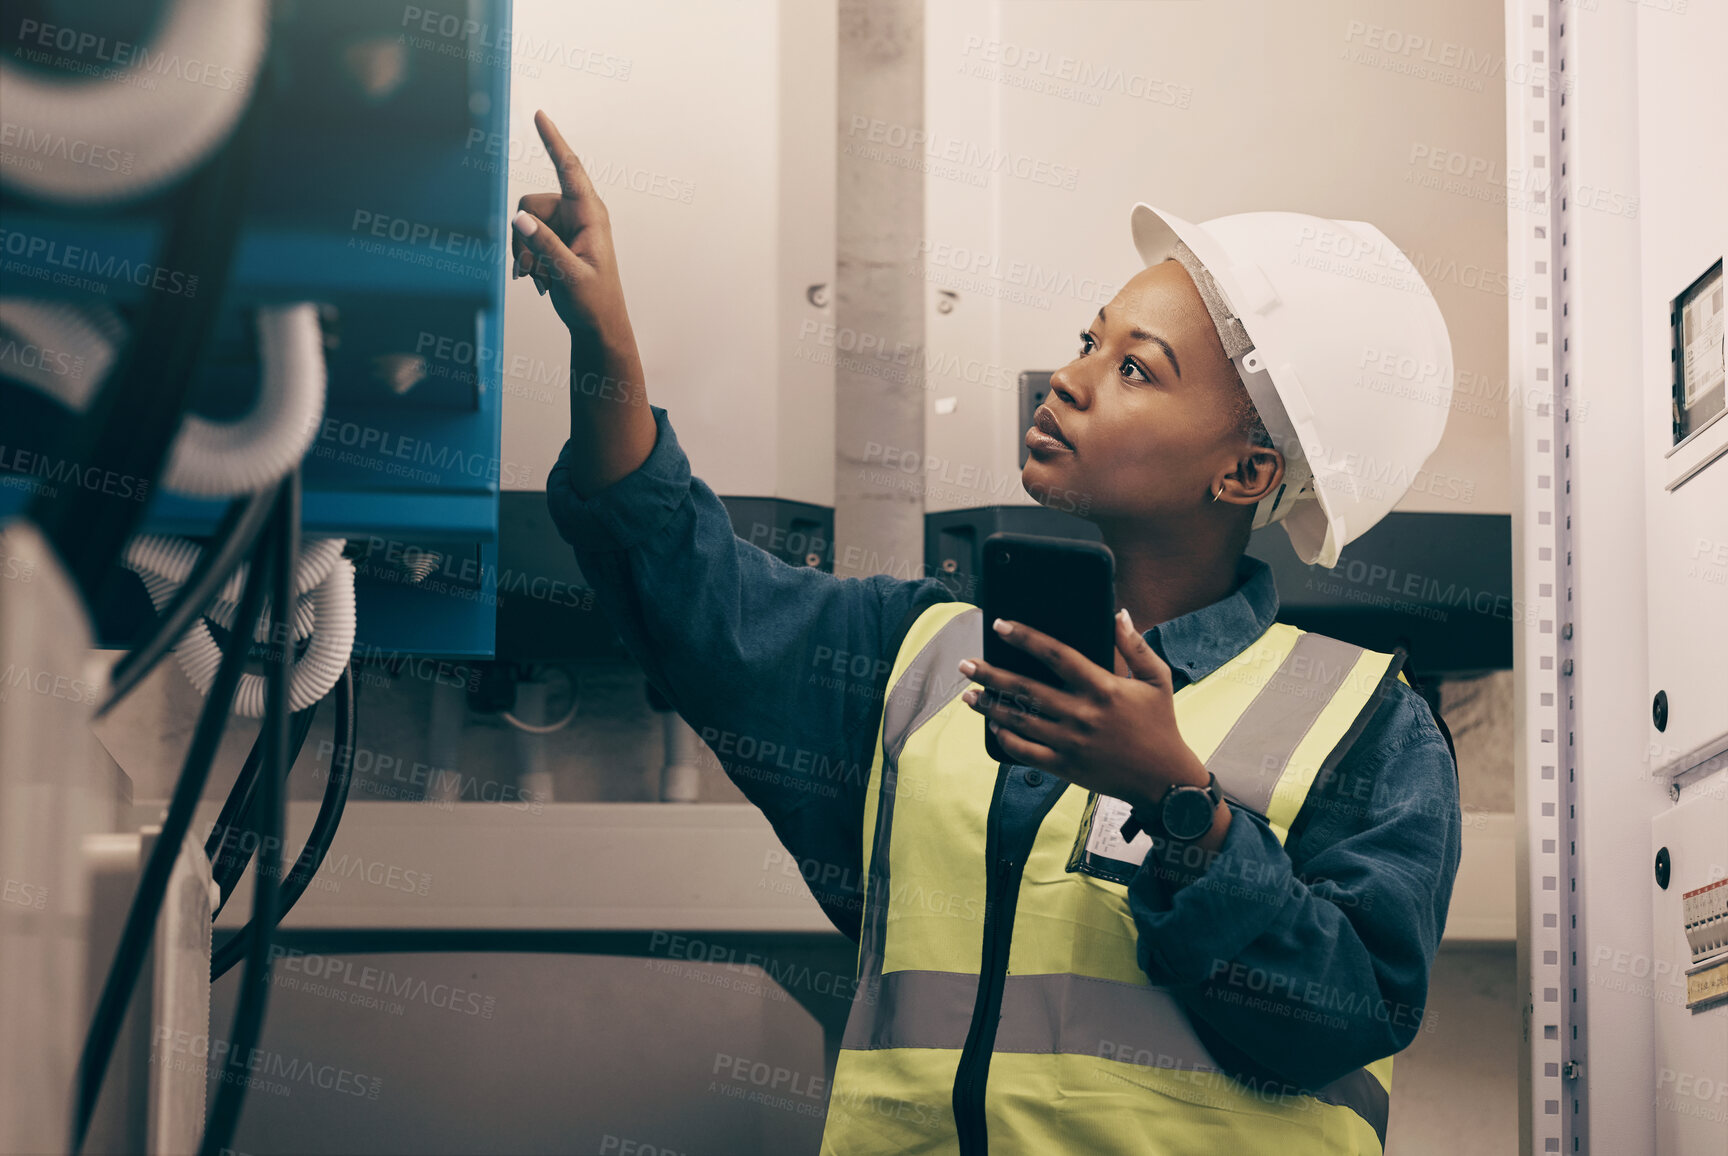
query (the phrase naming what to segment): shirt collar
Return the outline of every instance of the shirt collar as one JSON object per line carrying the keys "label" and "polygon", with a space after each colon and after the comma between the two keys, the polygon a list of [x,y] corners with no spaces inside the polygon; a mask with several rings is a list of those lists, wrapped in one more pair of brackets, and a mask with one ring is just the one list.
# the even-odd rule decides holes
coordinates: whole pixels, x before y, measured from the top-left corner
{"label": "shirt collar", "polygon": [[1249,646],[1273,624],[1280,605],[1270,566],[1260,559],[1244,554],[1237,563],[1235,588],[1229,595],[1207,606],[1155,626],[1145,632],[1146,642],[1190,682],[1201,680]]}

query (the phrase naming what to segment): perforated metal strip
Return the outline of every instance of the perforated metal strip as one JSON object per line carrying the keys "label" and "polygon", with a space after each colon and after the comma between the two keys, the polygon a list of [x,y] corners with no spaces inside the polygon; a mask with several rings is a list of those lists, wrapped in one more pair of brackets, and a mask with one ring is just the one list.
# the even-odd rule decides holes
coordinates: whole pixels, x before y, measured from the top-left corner
{"label": "perforated metal strip", "polygon": [[1522,872],[1528,918],[1521,954],[1525,980],[1529,1151],[1541,1154],[1587,1152],[1583,1033],[1586,984],[1575,946],[1580,942],[1573,697],[1573,587],[1571,507],[1571,391],[1568,166],[1569,117],[1566,20],[1571,6],[1558,0],[1516,0],[1508,5],[1507,92],[1510,162],[1527,176],[1525,197],[1508,196],[1509,264],[1528,289],[1512,302],[1511,375],[1523,394],[1508,394],[1513,433],[1522,469],[1521,595],[1532,612],[1523,618],[1524,802],[1527,861]]}

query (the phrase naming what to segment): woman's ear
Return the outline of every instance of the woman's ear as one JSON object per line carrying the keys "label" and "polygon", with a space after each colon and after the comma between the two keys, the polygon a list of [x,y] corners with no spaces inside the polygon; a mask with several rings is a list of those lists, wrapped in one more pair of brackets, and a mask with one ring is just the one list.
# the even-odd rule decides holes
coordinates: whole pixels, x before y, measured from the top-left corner
{"label": "woman's ear", "polygon": [[1282,454],[1273,447],[1250,445],[1240,458],[1237,471],[1231,478],[1230,493],[1239,501],[1256,503],[1273,493],[1283,477],[1285,461]]}

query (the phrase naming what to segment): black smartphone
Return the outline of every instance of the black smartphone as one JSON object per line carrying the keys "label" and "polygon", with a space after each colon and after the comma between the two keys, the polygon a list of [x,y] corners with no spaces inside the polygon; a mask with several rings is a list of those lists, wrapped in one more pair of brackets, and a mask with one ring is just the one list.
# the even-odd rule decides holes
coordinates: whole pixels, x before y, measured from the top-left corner
{"label": "black smartphone", "polygon": [[[981,589],[984,620],[983,658],[989,664],[1060,688],[1064,681],[1041,661],[999,636],[991,625],[998,617],[1025,624],[1064,642],[1108,671],[1114,669],[1114,558],[1109,548],[1099,543],[1012,533],[995,533],[984,542]],[[986,727],[986,752],[997,762],[1011,761]]]}

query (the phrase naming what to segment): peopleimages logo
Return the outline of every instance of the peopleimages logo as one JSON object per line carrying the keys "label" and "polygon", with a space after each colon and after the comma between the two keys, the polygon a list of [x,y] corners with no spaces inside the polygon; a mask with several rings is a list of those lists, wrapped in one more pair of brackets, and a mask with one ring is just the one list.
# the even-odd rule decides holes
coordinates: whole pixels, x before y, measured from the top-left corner
{"label": "peopleimages logo", "polygon": [[960,73],[1095,106],[1102,103],[1102,94],[1109,93],[1186,110],[1191,106],[1194,91],[1188,85],[1066,55],[1053,55],[1042,47],[1028,47],[970,34],[963,44]]}
{"label": "peopleimages logo", "polygon": [[[43,279],[51,266],[65,276],[86,274],[87,287],[106,293],[105,283],[127,282],[140,288],[191,298],[196,295],[199,277],[143,261],[134,261],[82,246],[65,244],[45,237],[0,228],[0,253],[20,260],[7,266],[7,272]],[[55,283],[72,283],[55,278]]]}
{"label": "peopleimages logo", "polygon": [[261,1080],[287,1081],[376,1101],[381,1093],[382,1079],[362,1074],[331,1064],[321,1064],[263,1049],[251,1048],[243,1054],[234,1050],[231,1042],[160,1025],[155,1031],[152,1064],[169,1063],[174,1055],[212,1061],[222,1072],[221,1078],[231,1081],[237,1074],[227,1069],[239,1069]]}
{"label": "peopleimages logo", "polygon": [[89,141],[0,120],[0,164],[39,172],[42,160],[58,160],[103,171],[130,174],[133,170],[135,155],[115,148],[96,145]]}
{"label": "peopleimages logo", "polygon": [[[386,968],[358,965],[351,959],[321,955],[273,944],[270,949],[271,960],[279,963],[279,973],[293,973],[309,981],[317,981],[333,991],[347,991],[351,1001],[364,1006],[364,1000],[355,998],[355,993],[422,1004],[460,1014],[489,1020],[494,1017],[496,997],[442,982],[433,982]],[[326,995],[328,991],[316,991],[312,994]]]}
{"label": "peopleimages logo", "polygon": [[96,685],[83,679],[9,662],[0,672],[0,701],[4,701],[12,689],[24,689],[39,695],[75,702],[94,703],[99,698]]}
{"label": "peopleimages logo", "polygon": [[319,427],[318,444],[310,452],[319,458],[339,454],[335,447],[352,447],[352,454],[336,460],[364,468],[397,467],[389,471],[399,475],[409,466],[425,468],[409,475],[415,480],[435,483],[444,482],[449,474],[458,473],[473,479],[499,483],[512,489],[528,482],[532,475],[526,467],[485,454],[466,451],[458,446],[436,443],[379,427],[326,416]]}
{"label": "peopleimages logo", "polygon": [[1074,190],[1079,174],[1079,169],[1033,156],[931,132],[926,129],[854,114],[850,119],[846,152],[879,160],[889,159],[887,155],[868,150],[867,146],[881,146],[893,152],[920,151],[932,161],[946,162],[977,174],[999,174],[1027,180],[1033,183]]}
{"label": "peopleimages logo", "polygon": [[[527,33],[518,33],[509,26],[495,26],[475,20],[466,15],[409,5],[404,7],[401,27],[407,31],[452,42],[458,56],[473,53],[473,59],[486,63],[501,63],[507,60],[515,67],[525,64],[552,64],[605,79],[628,81],[632,68],[633,60]],[[414,47],[427,47],[420,39],[412,40]],[[469,45],[475,46],[472,50],[462,51]]]}
{"label": "peopleimages logo", "polygon": [[[149,46],[110,38],[86,31],[26,18],[19,23],[18,46],[12,53],[33,63],[55,66],[84,65],[73,71],[89,72],[91,62],[128,74],[144,74],[173,77],[186,82],[228,91],[250,84],[250,74],[219,62],[181,56],[177,53],[152,52]],[[54,58],[52,52],[66,53],[68,58]]]}

